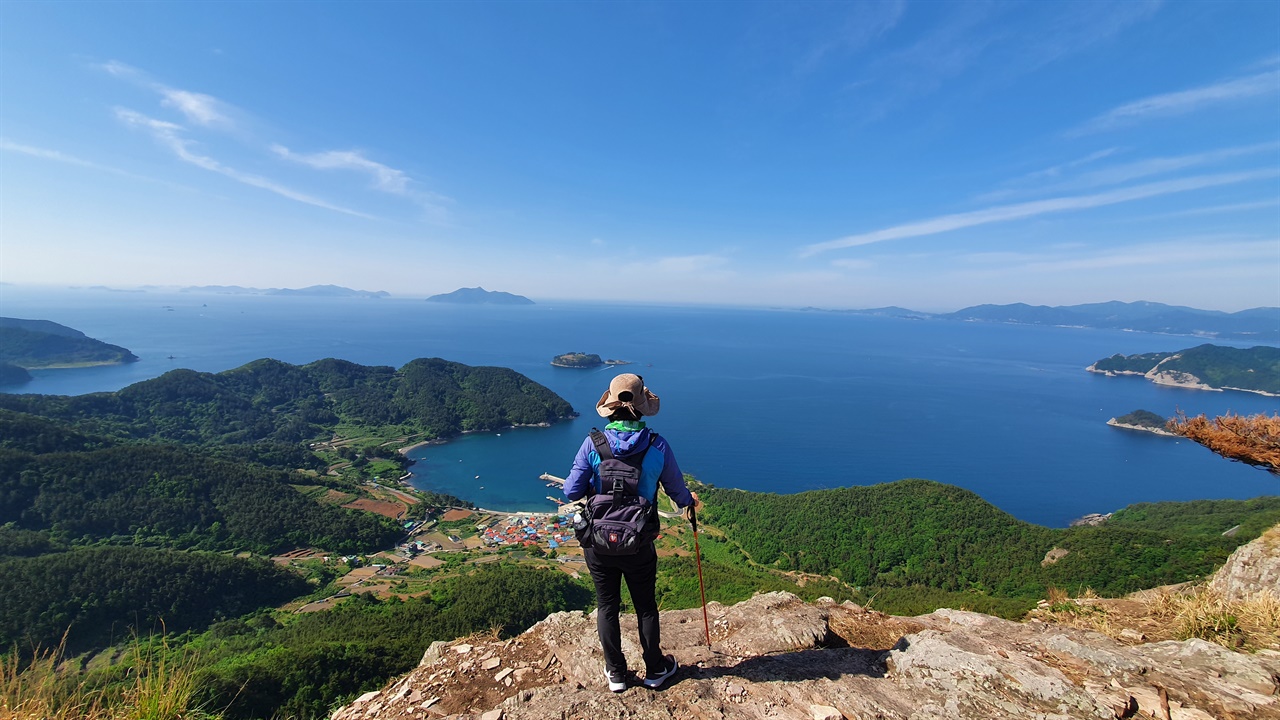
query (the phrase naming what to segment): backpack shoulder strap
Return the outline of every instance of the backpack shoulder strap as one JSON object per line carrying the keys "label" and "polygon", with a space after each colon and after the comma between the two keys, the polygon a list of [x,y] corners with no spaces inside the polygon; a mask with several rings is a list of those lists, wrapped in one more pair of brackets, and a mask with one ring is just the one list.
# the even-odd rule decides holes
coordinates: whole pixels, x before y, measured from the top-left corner
{"label": "backpack shoulder strap", "polygon": [[597,453],[602,460],[614,458],[613,453],[606,437],[602,432],[593,427],[589,434]]}

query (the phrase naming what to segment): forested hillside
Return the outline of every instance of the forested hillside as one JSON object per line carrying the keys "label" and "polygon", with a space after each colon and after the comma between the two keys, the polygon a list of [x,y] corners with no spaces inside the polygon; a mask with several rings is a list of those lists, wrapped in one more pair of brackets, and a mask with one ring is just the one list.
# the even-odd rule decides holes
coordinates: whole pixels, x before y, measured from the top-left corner
{"label": "forested hillside", "polygon": [[88,337],[79,331],[53,322],[41,320],[28,320],[4,317],[0,319],[0,363],[6,363],[25,368],[110,364],[138,361],[137,357],[127,349]]}
{"label": "forested hillside", "polygon": [[[0,645],[53,646],[68,628],[71,648],[93,648],[128,636],[130,629],[148,633],[161,621],[173,632],[273,606],[315,589],[297,574],[264,562],[200,551],[262,555],[300,548],[317,548],[335,555],[375,552],[390,547],[405,534],[400,521],[370,512],[343,508],[326,497],[366,498],[371,458],[394,470],[404,465],[394,446],[333,447],[336,427],[359,434],[391,426],[390,436],[442,437],[469,430],[548,422],[573,414],[572,408],[551,391],[508,369],[474,367],[426,358],[397,369],[326,360],[302,366],[264,359],[218,375],[181,369],[115,392],[80,396],[0,395],[0,571],[24,590],[6,594],[0,609]],[[307,447],[312,440],[326,443],[326,458],[345,457],[336,471]],[[426,502],[461,503],[454,497],[419,494]]]}
{"label": "forested hillside", "polygon": [[319,546],[337,553],[355,552],[390,545],[401,533],[400,527],[388,518],[313,502],[289,486],[298,480],[293,473],[242,462],[215,460],[187,448],[146,445],[128,445],[98,450],[35,455],[13,450],[0,450],[0,524],[13,523],[19,529],[41,530],[78,543],[111,542],[187,549],[242,550],[264,553],[301,546]]}
{"label": "forested hillside", "polygon": [[201,628],[218,619],[239,616],[265,606],[278,604],[307,591],[308,586],[300,576],[262,560],[249,560],[211,553],[185,552],[128,547],[93,547],[23,558],[0,559],[0,576],[5,577],[5,591],[0,594],[0,647],[56,647],[65,632],[68,651],[75,652],[129,639],[132,632],[181,631],[191,628]]}
{"label": "forested hillside", "polygon": [[0,407],[70,423],[78,430],[117,438],[160,439],[189,443],[249,443],[267,440],[295,443],[318,437],[340,423],[374,426],[395,425],[440,438],[466,431],[496,429],[506,426],[547,423],[573,415],[572,407],[548,389],[506,368],[473,367],[437,359],[417,359],[400,368],[362,365],[328,358],[302,367],[264,358],[230,371],[214,374],[179,369],[115,392],[76,396],[0,395]]}
{"label": "forested hillside", "polygon": [[1146,374],[1159,367],[1159,372],[1174,376],[1189,375],[1192,382],[1198,382],[1216,389],[1231,388],[1280,394],[1280,347],[1258,346],[1245,349],[1205,344],[1175,353],[1150,353],[1125,356],[1119,354],[1098,361],[1090,368],[1096,372],[1131,373]]}
{"label": "forested hillside", "polygon": [[416,667],[429,643],[498,629],[505,637],[517,634],[555,611],[588,609],[593,598],[590,589],[559,571],[498,564],[436,583],[429,597],[379,600],[374,595],[359,595],[329,612],[276,616],[264,613],[221,621],[188,643],[186,649],[200,656],[195,702],[201,706],[218,708],[226,720],[274,717],[327,718],[333,703],[381,685],[388,679]]}
{"label": "forested hillside", "polygon": [[[1021,522],[964,489],[923,480],[905,480],[886,484],[779,495],[714,488],[704,490],[705,522],[718,526],[757,563],[783,569],[838,576],[846,582],[866,589],[920,586],[951,592],[970,591],[1005,597],[1043,597],[1048,586],[1086,588],[1110,595],[1201,577],[1216,568],[1236,546],[1255,537],[1271,518],[1280,519],[1280,496],[1249,501],[1216,501],[1211,514],[1196,509],[1195,520],[1163,526],[1138,521],[1139,510],[1113,526],[1052,529]],[[1069,552],[1056,562],[1042,565],[1047,552],[1056,547]],[[1231,538],[1220,533],[1243,522],[1241,529]]]}

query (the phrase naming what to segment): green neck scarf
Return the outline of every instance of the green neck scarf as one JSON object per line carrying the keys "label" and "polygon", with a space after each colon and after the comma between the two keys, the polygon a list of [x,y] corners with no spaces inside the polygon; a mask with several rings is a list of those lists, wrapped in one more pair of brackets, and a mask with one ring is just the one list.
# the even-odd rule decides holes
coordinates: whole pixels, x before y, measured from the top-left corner
{"label": "green neck scarf", "polygon": [[644,421],[619,420],[610,422],[606,425],[606,429],[611,429],[617,431],[624,431],[637,432],[647,427]]}

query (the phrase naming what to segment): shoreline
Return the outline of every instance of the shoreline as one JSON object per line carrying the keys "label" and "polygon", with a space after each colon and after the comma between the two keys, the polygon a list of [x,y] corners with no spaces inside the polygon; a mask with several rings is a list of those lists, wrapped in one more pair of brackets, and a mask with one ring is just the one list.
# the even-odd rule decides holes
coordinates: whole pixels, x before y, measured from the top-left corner
{"label": "shoreline", "polygon": [[132,360],[100,361],[89,361],[78,363],[59,363],[35,366],[19,366],[29,371],[36,370],[69,369],[80,369],[94,367],[100,367],[125,365],[140,361],[137,359]]}
{"label": "shoreline", "polygon": [[399,453],[407,456],[409,452],[422,447],[446,444],[465,435],[488,433],[499,433],[508,429],[529,428],[550,428],[554,422],[576,419],[579,415],[575,413],[574,415],[556,418],[553,422],[542,421],[544,422],[521,424],[514,424],[495,429],[477,430],[471,430],[463,431],[455,435],[443,438],[435,438],[418,442],[398,449]]}
{"label": "shoreline", "polygon": [[1166,387],[1216,392],[1233,391],[1252,393],[1268,397],[1280,397],[1280,393],[1274,393],[1264,390],[1241,388],[1232,386],[1214,387],[1204,383],[1197,377],[1188,373],[1173,371],[1157,371],[1159,366],[1148,372],[1099,370],[1094,363],[1084,368],[1088,372],[1103,375],[1107,377],[1132,376],[1142,377],[1159,386]]}
{"label": "shoreline", "polygon": [[1126,423],[1121,423],[1117,422],[1116,418],[1111,418],[1105,423],[1112,427],[1129,430],[1145,432],[1167,437],[1181,437],[1176,434],[1163,429],[1143,426]]}
{"label": "shoreline", "polygon": [[549,363],[554,367],[569,369],[584,369],[582,370],[597,369],[603,367],[635,364],[635,361],[615,360],[605,360],[599,363],[589,365],[557,363],[554,359]]}

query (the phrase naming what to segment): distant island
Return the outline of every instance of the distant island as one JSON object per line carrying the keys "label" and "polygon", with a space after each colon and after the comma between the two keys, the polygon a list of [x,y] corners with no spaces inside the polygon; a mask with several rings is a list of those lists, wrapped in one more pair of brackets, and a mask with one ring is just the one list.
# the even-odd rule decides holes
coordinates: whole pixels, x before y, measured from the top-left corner
{"label": "distant island", "polygon": [[1122,416],[1110,419],[1106,422],[1110,426],[1124,429],[1141,431],[1169,437],[1178,436],[1166,429],[1166,419],[1155,413],[1140,409]]}
{"label": "distant island", "polygon": [[1280,348],[1261,346],[1244,349],[1206,344],[1174,353],[1160,352],[1129,355],[1118,354],[1099,360],[1085,370],[1110,376],[1125,375],[1140,375],[1160,385],[1209,390],[1240,390],[1271,396],[1280,396]]}
{"label": "distant island", "polygon": [[804,311],[831,312],[886,317],[920,320],[935,317],[940,317],[930,313],[917,311],[895,306],[877,308],[846,310],[834,310],[809,306],[800,309]]}
{"label": "distant island", "polygon": [[859,310],[825,310],[818,308],[803,308],[808,310],[915,319],[957,320],[971,322],[993,322],[1120,330],[1264,342],[1280,342],[1280,307],[1260,307],[1231,313],[1142,301],[1134,302],[1111,301],[1067,306],[1036,306],[1020,303],[1001,305],[988,304],[969,307],[950,313],[926,313],[899,307],[889,307]]}
{"label": "distant island", "polygon": [[138,361],[137,357],[127,349],[88,337],[81,331],[50,321],[0,317],[0,363],[11,367],[0,370],[4,384],[16,384],[31,379],[26,369],[45,368],[69,368],[119,364]]}
{"label": "distant island", "polygon": [[551,364],[556,367],[586,369],[607,365],[622,365],[631,364],[630,361],[613,359],[604,360],[597,354],[591,353],[571,352],[556,356],[551,360]]}
{"label": "distant island", "polygon": [[390,297],[389,293],[385,291],[370,291],[358,290],[329,284],[331,285],[315,285],[297,289],[283,288],[273,288],[265,289],[237,286],[222,286],[218,285],[202,286],[193,286],[182,288],[179,292],[188,293],[204,293],[242,295],[266,295],[289,296],[377,298]]}
{"label": "distant island", "polygon": [[429,302],[461,304],[523,305],[531,305],[535,303],[527,297],[500,291],[487,291],[480,287],[473,288],[461,288],[449,293],[433,295],[425,299]]}

